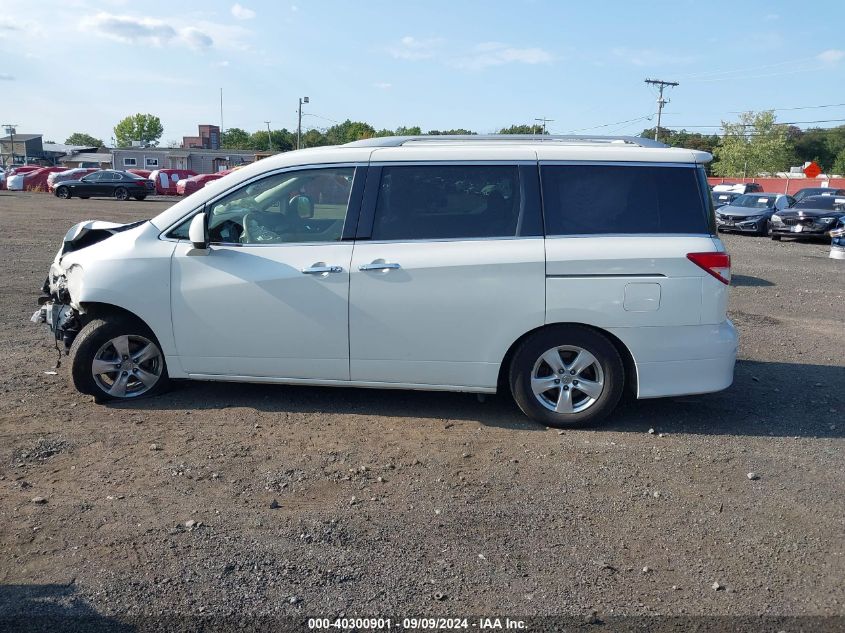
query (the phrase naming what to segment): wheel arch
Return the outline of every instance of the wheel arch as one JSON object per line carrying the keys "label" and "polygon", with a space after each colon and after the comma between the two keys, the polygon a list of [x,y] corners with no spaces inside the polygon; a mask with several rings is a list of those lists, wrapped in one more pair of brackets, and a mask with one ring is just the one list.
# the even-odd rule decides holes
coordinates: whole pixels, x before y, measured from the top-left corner
{"label": "wheel arch", "polygon": [[109,317],[121,317],[130,319],[136,321],[142,326],[154,337],[157,344],[161,347],[161,343],[154,331],[141,317],[127,309],[117,305],[106,303],[104,302],[80,302],[80,306],[84,319],[85,323],[93,319],[105,319]]}
{"label": "wheel arch", "polygon": [[636,397],[637,390],[637,374],[636,365],[629,349],[617,336],[606,330],[592,325],[576,322],[555,322],[545,324],[526,332],[511,344],[504,356],[500,365],[497,382],[497,390],[501,393],[508,393],[510,389],[508,377],[511,363],[515,352],[524,340],[538,332],[555,327],[566,326],[580,327],[594,331],[606,337],[614,346],[622,359],[625,376],[625,388]]}

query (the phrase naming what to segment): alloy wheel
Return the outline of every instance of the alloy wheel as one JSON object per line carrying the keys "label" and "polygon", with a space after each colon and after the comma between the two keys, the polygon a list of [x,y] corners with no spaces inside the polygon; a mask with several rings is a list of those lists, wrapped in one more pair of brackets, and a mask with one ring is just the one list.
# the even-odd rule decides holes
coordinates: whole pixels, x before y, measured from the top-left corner
{"label": "alloy wheel", "polygon": [[101,346],[93,359],[91,369],[95,383],[102,391],[115,398],[130,398],[140,396],[153,388],[161,377],[164,366],[163,357],[157,345],[145,337],[137,335],[123,335],[111,339]]}
{"label": "alloy wheel", "polygon": [[566,345],[546,350],[536,361],[531,372],[531,389],[538,402],[547,409],[559,414],[568,414],[579,413],[593,406],[603,393],[605,380],[604,373],[600,363],[592,353],[582,347]]}

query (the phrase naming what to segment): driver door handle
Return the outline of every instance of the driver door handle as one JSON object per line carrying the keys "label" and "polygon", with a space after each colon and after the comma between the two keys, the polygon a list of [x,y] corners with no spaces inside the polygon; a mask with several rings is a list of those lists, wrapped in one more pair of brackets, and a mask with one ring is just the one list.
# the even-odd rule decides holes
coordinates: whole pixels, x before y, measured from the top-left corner
{"label": "driver door handle", "polygon": [[339,273],[343,272],[343,268],[339,266],[316,265],[300,270],[304,274],[315,274],[324,275],[330,273]]}
{"label": "driver door handle", "polygon": [[359,267],[359,271],[384,270],[391,270],[400,269],[401,267],[399,263],[387,263],[382,260],[381,262],[377,261],[369,264],[364,264]]}

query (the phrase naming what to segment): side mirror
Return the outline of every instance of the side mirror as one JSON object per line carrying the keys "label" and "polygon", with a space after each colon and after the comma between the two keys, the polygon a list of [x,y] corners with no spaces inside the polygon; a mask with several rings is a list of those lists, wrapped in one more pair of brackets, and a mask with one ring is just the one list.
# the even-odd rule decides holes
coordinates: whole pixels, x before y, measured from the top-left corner
{"label": "side mirror", "polygon": [[204,250],[208,248],[208,240],[206,232],[206,216],[204,212],[200,212],[194,216],[189,226],[189,238],[194,248]]}

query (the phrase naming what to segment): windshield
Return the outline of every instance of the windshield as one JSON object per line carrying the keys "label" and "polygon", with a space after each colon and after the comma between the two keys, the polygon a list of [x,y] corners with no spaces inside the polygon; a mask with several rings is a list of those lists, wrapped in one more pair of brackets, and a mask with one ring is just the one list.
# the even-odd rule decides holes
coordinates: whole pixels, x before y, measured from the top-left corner
{"label": "windshield", "polygon": [[809,209],[832,210],[841,210],[845,209],[845,197],[831,196],[812,196],[801,200],[793,206],[794,209]]}
{"label": "windshield", "polygon": [[773,207],[776,199],[774,195],[747,194],[738,197],[730,203],[732,207],[755,208],[759,208],[761,209]]}

